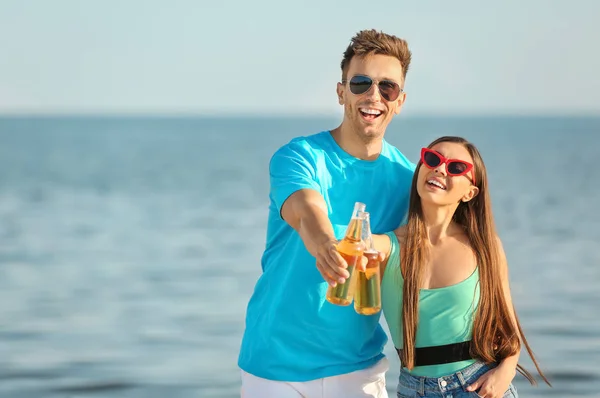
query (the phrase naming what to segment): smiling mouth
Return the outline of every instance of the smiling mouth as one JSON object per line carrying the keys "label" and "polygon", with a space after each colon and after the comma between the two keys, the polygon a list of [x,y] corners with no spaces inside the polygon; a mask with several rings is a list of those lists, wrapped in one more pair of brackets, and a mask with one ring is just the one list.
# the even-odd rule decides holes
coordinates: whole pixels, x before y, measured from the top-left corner
{"label": "smiling mouth", "polygon": [[381,116],[383,112],[379,110],[371,108],[359,108],[359,111],[363,118],[370,121],[374,120]]}
{"label": "smiling mouth", "polygon": [[431,180],[427,180],[427,184],[430,186],[436,187],[440,189],[445,190],[447,189],[445,185],[438,181],[433,179],[429,179]]}

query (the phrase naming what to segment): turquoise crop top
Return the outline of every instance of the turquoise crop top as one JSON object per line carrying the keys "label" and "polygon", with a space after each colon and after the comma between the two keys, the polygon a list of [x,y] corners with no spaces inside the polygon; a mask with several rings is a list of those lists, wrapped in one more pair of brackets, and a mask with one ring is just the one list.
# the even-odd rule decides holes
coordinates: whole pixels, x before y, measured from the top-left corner
{"label": "turquoise crop top", "polygon": [[[479,281],[478,268],[468,278],[454,285],[435,289],[421,289],[419,299],[419,319],[417,327],[416,347],[427,347],[461,342],[470,340],[472,335],[472,326],[476,308],[479,302]],[[391,251],[382,280],[382,310],[390,331],[392,340],[396,348],[401,349],[403,343],[402,320],[402,299],[403,279],[400,266],[400,252],[398,240],[394,232],[385,233],[391,240]],[[476,360],[468,360],[446,364],[415,367],[410,373],[416,376],[439,377],[454,373],[472,364]]]}

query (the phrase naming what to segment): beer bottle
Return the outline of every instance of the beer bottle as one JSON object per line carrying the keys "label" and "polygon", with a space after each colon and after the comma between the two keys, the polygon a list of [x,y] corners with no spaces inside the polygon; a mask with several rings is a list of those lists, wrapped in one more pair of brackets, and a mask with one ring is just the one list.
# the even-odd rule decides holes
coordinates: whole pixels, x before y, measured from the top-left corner
{"label": "beer bottle", "polygon": [[327,291],[326,298],[330,303],[342,306],[346,306],[352,303],[355,280],[355,269],[362,257],[364,249],[364,244],[362,240],[362,231],[366,205],[356,201],[351,219],[346,231],[344,238],[338,242],[336,248],[339,253],[347,263],[347,269],[349,276],[344,283],[338,283],[335,287],[329,286]]}
{"label": "beer bottle", "polygon": [[362,235],[365,246],[365,250],[363,254],[368,260],[365,271],[356,271],[356,284],[354,296],[354,308],[357,313],[365,315],[370,315],[378,313],[381,308],[381,293],[379,252],[374,247],[372,235],[370,227],[370,217],[369,213],[365,213],[365,217],[363,222]]}

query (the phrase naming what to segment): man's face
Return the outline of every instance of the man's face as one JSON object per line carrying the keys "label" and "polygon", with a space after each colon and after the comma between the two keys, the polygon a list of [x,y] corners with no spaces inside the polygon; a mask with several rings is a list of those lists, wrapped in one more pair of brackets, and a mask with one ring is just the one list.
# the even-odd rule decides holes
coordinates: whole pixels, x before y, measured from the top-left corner
{"label": "man's face", "polygon": [[[340,105],[344,105],[344,122],[349,124],[359,137],[365,142],[369,142],[375,139],[382,138],[388,125],[395,114],[399,114],[406,96],[404,92],[400,92],[397,98],[389,101],[380,91],[379,85],[383,82],[383,87],[388,92],[393,91],[392,87],[396,83],[401,89],[403,85],[403,72],[401,63],[396,57],[376,54],[363,57],[353,57],[350,62],[344,83],[338,83],[337,90]],[[366,81],[372,80],[373,84],[363,94],[354,94],[350,88],[351,78],[360,76],[362,87],[367,87]]]}

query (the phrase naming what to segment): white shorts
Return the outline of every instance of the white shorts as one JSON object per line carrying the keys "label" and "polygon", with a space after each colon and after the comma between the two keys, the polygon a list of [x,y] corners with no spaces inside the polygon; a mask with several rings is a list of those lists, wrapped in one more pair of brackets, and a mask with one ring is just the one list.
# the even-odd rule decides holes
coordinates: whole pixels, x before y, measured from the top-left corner
{"label": "white shorts", "polygon": [[241,393],[241,398],[359,398],[388,398],[386,389],[385,374],[389,367],[388,359],[384,357],[374,365],[366,369],[356,371],[346,374],[334,376],[303,382],[284,382],[265,379],[254,376],[242,370],[241,375],[242,384]]}

